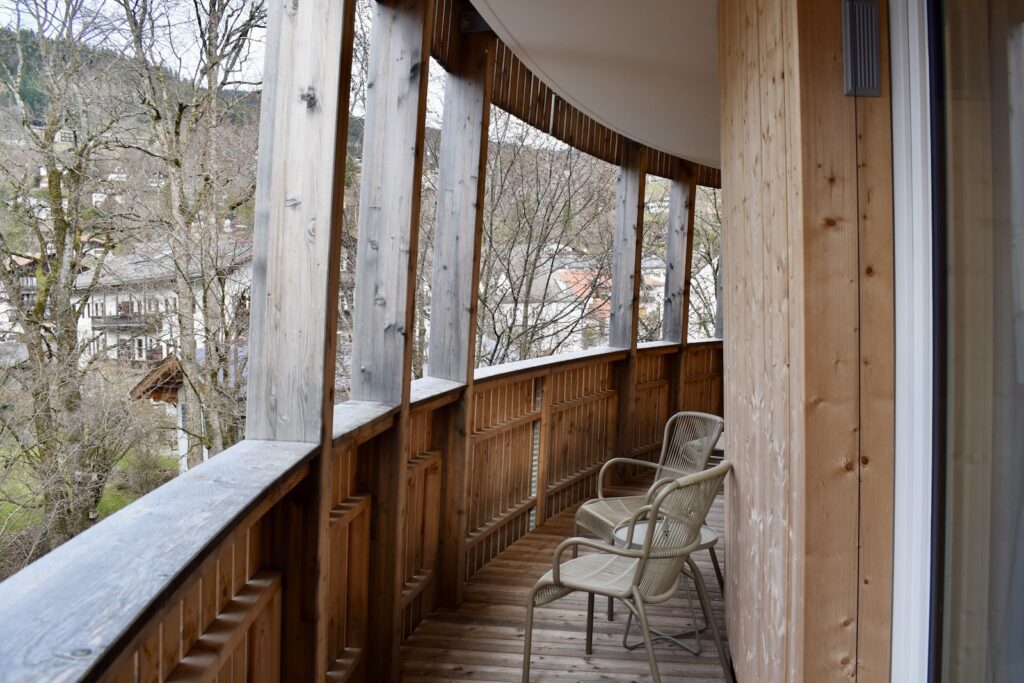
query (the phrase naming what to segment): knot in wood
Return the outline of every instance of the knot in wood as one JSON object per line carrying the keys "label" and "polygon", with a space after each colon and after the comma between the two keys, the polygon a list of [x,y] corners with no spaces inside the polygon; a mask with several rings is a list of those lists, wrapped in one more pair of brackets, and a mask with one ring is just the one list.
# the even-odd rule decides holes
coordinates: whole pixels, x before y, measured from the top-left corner
{"label": "knot in wood", "polygon": [[313,86],[308,86],[300,95],[300,99],[306,103],[307,109],[314,109],[317,105],[317,95]]}

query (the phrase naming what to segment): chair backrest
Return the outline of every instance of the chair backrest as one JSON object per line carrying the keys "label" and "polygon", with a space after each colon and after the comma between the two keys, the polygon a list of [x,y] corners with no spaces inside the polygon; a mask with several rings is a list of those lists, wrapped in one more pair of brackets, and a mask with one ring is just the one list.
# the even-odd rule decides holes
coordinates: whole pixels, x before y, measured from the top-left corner
{"label": "chair backrest", "polygon": [[647,516],[647,520],[658,520],[653,524],[649,524],[641,551],[642,557],[637,567],[637,574],[634,581],[643,596],[658,596],[674,590],[686,555],[700,544],[701,528],[705,521],[709,510],[724,480],[731,468],[731,463],[724,461],[715,467],[682,477],[669,484],[657,495]]}
{"label": "chair backrest", "polygon": [[[656,478],[659,479],[665,476],[677,476],[699,472],[705,468],[708,459],[723,430],[724,422],[720,417],[700,412],[679,412],[672,416],[666,424]],[[663,469],[669,471],[663,474]]]}

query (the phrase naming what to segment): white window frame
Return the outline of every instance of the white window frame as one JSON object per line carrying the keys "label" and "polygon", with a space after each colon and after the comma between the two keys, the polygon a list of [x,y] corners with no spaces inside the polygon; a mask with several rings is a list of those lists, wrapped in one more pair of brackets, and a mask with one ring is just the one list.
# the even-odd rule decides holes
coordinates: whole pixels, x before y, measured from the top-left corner
{"label": "white window frame", "polygon": [[892,84],[895,259],[895,454],[892,651],[891,676],[893,682],[924,681],[928,678],[932,555],[933,384],[934,302],[932,271],[932,175],[927,11],[925,0],[890,3],[891,68]]}

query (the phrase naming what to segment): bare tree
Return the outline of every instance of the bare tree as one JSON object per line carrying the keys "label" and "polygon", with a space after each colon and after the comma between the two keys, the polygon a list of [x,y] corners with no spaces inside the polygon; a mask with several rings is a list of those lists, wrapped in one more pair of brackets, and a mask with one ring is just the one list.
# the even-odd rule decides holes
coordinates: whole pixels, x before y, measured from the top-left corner
{"label": "bare tree", "polygon": [[606,341],[615,191],[615,168],[568,147],[495,107],[492,111],[482,247],[477,342],[478,365],[488,365],[554,353],[575,343],[585,347]]}
{"label": "bare tree", "polygon": [[662,337],[662,323],[664,315],[664,275],[666,266],[668,217],[668,181],[648,174],[645,185],[646,189],[645,208],[643,223],[641,255],[642,259],[638,329],[638,342],[660,341]]}
{"label": "bare tree", "polygon": [[30,527],[22,532],[21,562],[60,544],[92,523],[105,485],[117,461],[143,437],[123,396],[89,372],[88,341],[78,337],[78,321],[88,303],[94,282],[91,276],[123,236],[124,223],[116,209],[92,201],[103,190],[106,171],[114,161],[112,140],[135,111],[122,100],[120,82],[125,62],[109,45],[116,45],[118,22],[105,13],[105,4],[70,0],[16,0],[4,7],[14,26],[1,34],[0,81],[4,135],[0,166],[0,281],[9,318],[0,390],[4,399],[0,420],[4,448],[0,452],[0,502],[6,514],[0,516],[0,531],[4,531],[14,512],[30,512]]}
{"label": "bare tree", "polygon": [[721,244],[721,190],[700,186],[698,190],[697,205],[695,211],[695,224],[693,254],[693,274],[691,282],[691,301],[689,321],[689,338],[722,338],[721,314],[722,291],[720,254]]}
{"label": "bare tree", "polygon": [[138,202],[139,221],[167,243],[174,257],[178,306],[176,314],[180,340],[179,360],[185,377],[185,426],[190,438],[189,462],[196,462],[204,448],[214,455],[241,437],[241,353],[247,332],[239,326],[246,318],[248,291],[230,287],[229,274],[234,271],[238,242],[251,233],[251,202],[254,193],[257,99],[253,48],[265,25],[266,11],[264,0],[203,0],[185,4],[162,0],[116,0],[123,13],[131,57],[131,84],[147,122],[147,134],[119,140],[149,162],[148,173],[160,183],[155,202]]}

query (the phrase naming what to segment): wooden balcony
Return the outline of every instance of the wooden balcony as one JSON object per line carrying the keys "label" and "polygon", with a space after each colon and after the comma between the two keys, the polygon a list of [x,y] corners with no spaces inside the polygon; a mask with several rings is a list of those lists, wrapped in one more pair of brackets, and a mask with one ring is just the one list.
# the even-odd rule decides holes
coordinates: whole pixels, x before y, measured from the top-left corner
{"label": "wooden balcony", "polygon": [[[441,608],[424,618],[402,647],[402,681],[416,682],[464,680],[521,682],[525,605],[536,578],[551,568],[551,558],[558,543],[573,533],[573,508],[561,512],[508,547],[467,581],[465,602],[457,609]],[[586,598],[576,593],[537,611],[533,643],[532,674],[535,680],[582,681],[636,681],[650,678],[649,666],[644,649],[625,650],[622,646],[626,610],[620,607],[614,621],[608,622],[600,607],[595,617],[593,655],[585,655]],[[725,680],[709,634],[703,635],[701,654],[694,655],[676,646],[655,644],[660,673],[664,679],[692,681]],[[664,631],[681,631],[693,623],[684,592],[650,610],[652,626]],[[705,578],[719,627],[725,631],[724,604],[708,554],[702,551],[696,558]],[[724,534],[724,498],[719,496],[709,515],[708,523],[720,533]],[[695,604],[698,625],[704,624],[699,605]],[[634,623],[630,642],[640,642]]]}
{"label": "wooden balcony", "polygon": [[[319,448],[305,444],[246,441],[183,475],[56,550],[0,586],[0,681],[101,679],[110,681],[277,680],[279,673],[320,668],[332,681],[397,679],[400,651],[402,675],[409,680],[460,679],[515,680],[521,654],[525,591],[549,566],[554,545],[570,532],[574,506],[593,495],[598,469],[628,437],[629,453],[640,458],[657,457],[664,420],[678,407],[714,412],[721,410],[721,341],[685,345],[664,343],[641,346],[635,355],[608,348],[478,370],[465,432],[456,423],[465,386],[431,379],[414,382],[405,450],[388,449],[401,425],[398,408],[355,400],[336,406],[333,445],[326,457],[326,524],[302,515],[316,478]],[[572,680],[634,680],[645,671],[643,651],[629,653],[616,644],[625,620],[598,621],[595,656],[583,656],[581,602],[571,597],[539,612],[537,647],[539,677],[559,669]],[[666,674],[714,678],[720,674],[711,647],[701,657],[660,649]],[[401,462],[400,499],[387,499],[381,476]],[[655,610],[655,620],[673,621],[686,612],[680,597]],[[318,611],[304,612],[310,589],[320,585]],[[723,608],[713,573],[706,567],[719,619]],[[319,565],[305,563],[311,542],[323,549]],[[710,521],[722,530],[722,502],[717,503]],[[309,632],[324,640],[320,651],[308,644]],[[385,602],[391,582],[399,589]],[[402,531],[389,536],[392,521]],[[624,378],[635,378],[631,393]]]}

